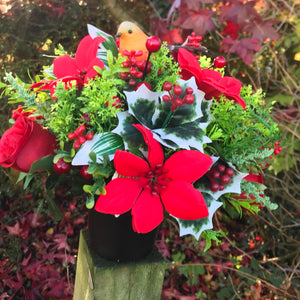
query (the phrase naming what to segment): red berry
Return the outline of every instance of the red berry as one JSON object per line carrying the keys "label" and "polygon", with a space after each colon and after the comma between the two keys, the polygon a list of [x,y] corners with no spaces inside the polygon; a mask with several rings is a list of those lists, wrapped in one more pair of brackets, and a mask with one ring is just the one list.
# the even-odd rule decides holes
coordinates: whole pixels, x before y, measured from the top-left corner
{"label": "red berry", "polygon": [[131,66],[129,65],[131,65],[129,61],[128,60],[122,63],[122,64],[124,68],[127,68]]}
{"label": "red berry", "polygon": [[149,52],[156,52],[161,48],[161,44],[162,44],[160,39],[156,36],[151,36],[147,39],[146,43],[146,47]]}
{"label": "red berry", "polygon": [[88,165],[84,165],[83,167],[82,165],[80,172],[82,177],[88,180],[89,179],[91,179],[93,177],[92,174],[88,173],[87,169],[88,169],[89,166]]}
{"label": "red berry", "polygon": [[219,164],[218,169],[220,172],[224,172],[226,168],[224,165],[220,165]]}
{"label": "red berry", "polygon": [[122,72],[121,71],[120,76],[122,79],[126,79],[127,78],[129,73],[127,72]]}
{"label": "red berry", "polygon": [[131,76],[132,74],[133,76],[137,74],[138,71],[133,67],[131,67],[129,72]]}
{"label": "red berry", "polygon": [[274,151],[274,155],[278,155],[280,152],[278,148],[275,148]]}
{"label": "red berry", "polygon": [[133,86],[136,85],[136,81],[133,79],[131,79],[128,81],[129,85]]}
{"label": "red berry", "polygon": [[226,175],[222,175],[220,179],[223,184],[229,184],[231,181],[231,177],[229,175],[225,174]]}
{"label": "red berry", "polygon": [[89,132],[89,133],[85,135],[85,139],[88,140],[92,140],[94,136],[94,133],[93,132]]}
{"label": "red berry", "polygon": [[143,71],[144,70],[146,65],[146,61],[144,60],[140,61],[137,61],[135,64],[137,68],[138,66],[138,69]]}
{"label": "red berry", "polygon": [[169,96],[167,95],[163,95],[162,98],[163,101],[166,102],[170,101],[171,100]]}
{"label": "red berry", "polygon": [[212,182],[210,185],[210,190],[214,192],[218,191],[219,189],[219,184],[216,182]]}
{"label": "red berry", "polygon": [[220,177],[220,172],[216,171],[213,171],[212,173],[212,177],[215,178],[215,179]]}
{"label": "red berry", "polygon": [[90,122],[91,120],[88,114],[89,113],[83,113],[82,118],[84,122]]}
{"label": "red berry", "polygon": [[178,85],[174,86],[174,87],[173,91],[175,95],[181,95],[183,92],[183,88],[181,86]]}
{"label": "red berry", "polygon": [[140,71],[136,73],[135,76],[137,78],[142,78],[143,76],[143,72]]}
{"label": "red berry", "polygon": [[78,139],[80,144],[84,144],[86,142],[86,138],[83,136],[82,136],[78,137]]}
{"label": "red berry", "polygon": [[226,168],[225,173],[226,174],[230,176],[230,177],[234,176],[235,172],[232,168]]}
{"label": "red berry", "polygon": [[223,186],[225,185],[220,184],[219,187],[218,191],[219,189],[219,191],[223,191],[225,187]]}
{"label": "red berry", "polygon": [[73,139],[76,137],[75,133],[69,133],[68,135],[68,139],[72,140]]}
{"label": "red berry", "polygon": [[189,104],[193,104],[194,102],[194,96],[191,94],[187,94],[184,99],[185,101],[185,103]]}
{"label": "red berry", "polygon": [[215,58],[214,61],[214,66],[217,68],[223,68],[226,64],[226,60],[223,56],[219,56]]}
{"label": "red berry", "polygon": [[86,126],[85,125],[81,125],[75,130],[75,134],[76,132],[78,136],[81,136],[86,129]]}
{"label": "red berry", "polygon": [[142,56],[143,52],[144,51],[139,50],[135,52],[134,56],[137,57]]}
{"label": "red berry", "polygon": [[191,87],[187,87],[185,91],[187,95],[188,94],[193,94],[193,89]]}
{"label": "red berry", "polygon": [[170,91],[172,88],[172,84],[171,83],[166,81],[166,82],[163,83],[163,90],[168,91]]}
{"label": "red berry", "polygon": [[53,166],[54,171],[58,174],[64,174],[68,172],[71,168],[71,164],[67,162],[64,161],[63,158],[59,158],[59,159]]}
{"label": "red berry", "polygon": [[79,149],[81,146],[81,142],[80,144],[79,138],[76,138],[74,142],[73,148],[74,147],[75,149]]}

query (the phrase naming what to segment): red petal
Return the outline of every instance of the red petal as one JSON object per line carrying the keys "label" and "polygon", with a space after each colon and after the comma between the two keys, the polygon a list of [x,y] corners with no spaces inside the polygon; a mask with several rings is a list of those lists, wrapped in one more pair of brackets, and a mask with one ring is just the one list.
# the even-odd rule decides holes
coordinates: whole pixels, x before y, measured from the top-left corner
{"label": "red petal", "polygon": [[141,188],[139,184],[138,180],[130,178],[116,178],[108,183],[105,188],[106,190],[106,195],[100,195],[96,203],[95,208],[98,212],[106,213],[111,214],[122,214],[130,210],[132,207],[141,191]]}
{"label": "red petal", "polygon": [[175,217],[182,219],[189,220],[193,220],[208,217],[208,210],[205,202],[201,192],[195,189],[192,184],[188,183],[184,181],[173,181],[169,183],[167,188],[160,193],[161,198],[166,210]]}
{"label": "red petal", "polygon": [[114,163],[116,170],[119,175],[131,177],[138,177],[142,176],[147,172],[149,171],[149,166],[147,162],[141,158],[131,153],[125,151],[117,150],[114,157]]}
{"label": "red petal", "polygon": [[263,178],[263,174],[257,175],[256,175],[249,173],[248,175],[243,178],[244,179],[248,181],[251,181],[259,183],[264,184]]}
{"label": "red petal", "polygon": [[105,41],[105,39],[101,37],[97,37],[93,39],[88,35],[87,34],[80,42],[77,49],[75,56],[76,63],[80,69],[81,70],[87,70],[88,67],[93,59],[96,58],[98,47],[101,42]]}
{"label": "red petal", "polygon": [[164,164],[164,171],[168,172],[167,176],[172,180],[183,180],[191,183],[195,181],[204,175],[209,169],[213,162],[211,157],[199,151],[193,150],[183,150],[173,154]]}
{"label": "red petal", "polygon": [[163,207],[159,195],[152,195],[150,189],[144,189],[134,206],[133,206],[131,214],[132,214],[132,222],[134,231],[141,233],[148,233],[154,229],[162,222],[164,217],[163,212]]}
{"label": "red petal", "polygon": [[94,66],[97,66],[102,69],[104,67],[104,63],[98,58],[94,58],[91,62],[88,68],[87,75],[86,73],[84,82],[87,83],[88,79],[94,78],[98,73],[94,68]]}
{"label": "red petal", "polygon": [[150,130],[139,124],[133,124],[133,126],[139,130],[143,135],[145,142],[148,147],[148,154],[147,158],[151,167],[155,167],[157,165],[162,165],[164,161],[164,156],[162,148],[159,142],[153,138],[153,134]]}
{"label": "red petal", "polygon": [[80,71],[77,66],[75,60],[68,55],[64,55],[55,59],[53,63],[54,67],[53,68],[53,74],[59,79],[63,77],[70,76],[74,76],[78,75]]}

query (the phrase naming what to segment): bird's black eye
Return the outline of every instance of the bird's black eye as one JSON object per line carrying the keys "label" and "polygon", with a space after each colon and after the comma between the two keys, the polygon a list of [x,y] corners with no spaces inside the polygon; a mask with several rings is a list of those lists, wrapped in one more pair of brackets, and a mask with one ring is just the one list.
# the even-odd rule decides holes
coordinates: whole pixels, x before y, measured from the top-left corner
{"label": "bird's black eye", "polygon": [[129,31],[128,29],[128,33],[131,34],[132,32],[131,28]]}

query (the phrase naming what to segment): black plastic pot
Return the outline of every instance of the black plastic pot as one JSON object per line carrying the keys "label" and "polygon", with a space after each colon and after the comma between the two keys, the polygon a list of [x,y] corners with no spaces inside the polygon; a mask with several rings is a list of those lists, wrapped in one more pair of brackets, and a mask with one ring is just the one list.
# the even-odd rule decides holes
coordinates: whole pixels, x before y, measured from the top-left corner
{"label": "black plastic pot", "polygon": [[113,215],[100,213],[93,209],[89,210],[88,226],[89,238],[89,246],[101,257],[109,260],[122,262],[137,261],[147,256],[153,250],[157,229],[156,229],[146,234],[140,234],[133,231],[132,226],[132,218],[130,212],[123,214],[118,217]]}

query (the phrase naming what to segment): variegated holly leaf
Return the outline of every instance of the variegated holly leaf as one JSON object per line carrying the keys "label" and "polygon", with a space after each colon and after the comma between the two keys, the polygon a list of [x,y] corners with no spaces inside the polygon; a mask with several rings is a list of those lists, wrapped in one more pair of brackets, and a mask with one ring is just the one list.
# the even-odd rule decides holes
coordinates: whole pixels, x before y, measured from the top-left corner
{"label": "variegated holly leaf", "polygon": [[89,156],[90,152],[94,152],[96,156],[96,161],[101,164],[102,160],[102,156],[105,152],[112,160],[117,149],[121,150],[124,149],[123,139],[117,134],[105,132],[101,134],[95,135],[93,139],[89,141],[86,141],[74,157],[72,161],[72,165],[78,166],[84,165],[88,165],[91,160]]}
{"label": "variegated holly leaf", "polygon": [[[197,189],[212,196],[215,200],[219,199],[223,194],[232,193],[240,194],[241,192],[241,182],[244,177],[248,175],[248,173],[243,173],[237,170],[236,169],[232,164],[227,162],[228,164],[235,172],[234,176],[231,177],[231,181],[229,184],[225,184],[224,186],[224,190],[214,192],[210,190],[208,180],[205,176],[200,179],[197,183]],[[211,169],[214,168],[217,161],[215,156],[213,166],[212,164]]]}
{"label": "variegated holly leaf", "polygon": [[[210,142],[210,139],[205,135],[204,131],[208,124],[208,117],[205,117],[205,122],[199,122],[204,115],[201,109],[204,93],[197,89],[194,77],[187,81],[181,80],[177,81],[184,89],[188,86],[193,88],[195,99],[194,104],[185,104],[176,108],[174,112],[171,111],[171,102],[165,102],[161,100],[162,96],[167,92],[161,93],[151,91],[144,85],[140,86],[137,91],[125,92],[129,109],[126,114],[123,113],[118,115],[119,121],[119,125],[113,132],[120,134],[127,145],[134,144],[131,140],[136,138],[132,134],[132,129],[129,129],[128,125],[131,121],[139,123],[152,131],[154,138],[163,145],[172,149],[187,149],[194,148],[203,152],[203,144]],[[203,108],[208,109],[208,104],[205,104]],[[205,113],[208,116],[207,110]]]}
{"label": "variegated holly leaf", "polygon": [[97,57],[103,62],[106,67],[108,67],[107,56],[107,51],[110,50],[115,58],[116,57],[118,56],[118,47],[115,41],[114,37],[106,33],[101,30],[90,24],[87,25],[89,35],[93,38],[100,36],[106,39],[105,40],[104,42],[100,43],[99,48],[97,52]]}
{"label": "variegated holly leaf", "polygon": [[212,229],[213,227],[212,219],[215,212],[221,205],[222,207],[222,202],[220,202],[216,200],[210,195],[202,192],[202,194],[205,200],[208,209],[209,215],[207,218],[204,218],[196,220],[185,220],[177,219],[180,229],[180,236],[181,236],[189,234],[194,235],[197,240],[198,240],[201,234],[204,230]]}

